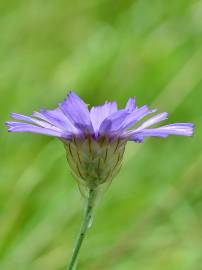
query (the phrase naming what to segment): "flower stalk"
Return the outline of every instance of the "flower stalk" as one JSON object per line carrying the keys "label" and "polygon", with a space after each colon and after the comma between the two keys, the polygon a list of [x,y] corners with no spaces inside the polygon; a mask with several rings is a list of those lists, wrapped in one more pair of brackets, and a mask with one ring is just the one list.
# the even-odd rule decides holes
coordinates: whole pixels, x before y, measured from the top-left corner
{"label": "flower stalk", "polygon": [[95,205],[96,193],[97,195],[96,189],[90,189],[89,191],[89,195],[88,195],[86,208],[83,220],[78,238],[75,245],[72,256],[70,260],[69,267],[68,265],[67,270],[71,270],[75,269],[75,267],[80,250],[81,247],[87,231],[91,224],[93,216],[93,210]]}

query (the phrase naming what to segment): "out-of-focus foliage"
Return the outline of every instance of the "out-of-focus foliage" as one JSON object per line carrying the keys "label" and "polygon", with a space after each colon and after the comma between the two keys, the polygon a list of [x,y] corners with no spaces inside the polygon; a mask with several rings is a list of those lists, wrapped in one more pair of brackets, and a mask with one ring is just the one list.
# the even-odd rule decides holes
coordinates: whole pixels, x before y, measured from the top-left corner
{"label": "out-of-focus foliage", "polygon": [[171,114],[168,123],[179,122],[195,122],[197,129],[194,138],[171,137],[167,139],[149,139],[143,144],[128,144],[126,151],[123,168],[110,187],[97,210],[93,226],[89,232],[81,253],[78,269],[99,270],[103,269],[118,270],[132,269],[149,270],[201,270],[202,253],[202,127],[202,1],[192,0],[151,1],[145,0],[134,1],[126,0],[45,1],[33,0],[8,1],[4,0],[0,3],[0,121],[1,125],[0,146],[0,270],[64,270],[72,249],[81,219],[82,201],[75,182],[70,174],[65,157],[65,152],[61,143],[55,139],[41,136],[26,134],[8,134],[3,126],[4,121],[9,120],[9,112],[29,114],[41,108],[53,109],[66,95],[68,90],[73,89],[89,104],[100,104],[107,100],[117,100],[121,108],[129,97],[136,96],[138,105],[149,104],[151,108],[157,107],[161,111],[167,111]]}

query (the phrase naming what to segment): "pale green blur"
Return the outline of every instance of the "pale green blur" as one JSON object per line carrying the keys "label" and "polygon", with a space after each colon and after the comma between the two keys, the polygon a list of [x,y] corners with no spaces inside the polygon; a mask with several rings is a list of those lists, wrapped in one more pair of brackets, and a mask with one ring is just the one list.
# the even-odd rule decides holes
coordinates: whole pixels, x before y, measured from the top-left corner
{"label": "pale green blur", "polygon": [[2,0],[0,6],[0,153],[0,270],[64,270],[71,253],[81,220],[83,208],[82,201],[77,185],[70,173],[62,144],[55,139],[40,135],[22,134],[8,134],[3,123],[9,119],[9,112],[28,114],[41,108],[54,109],[65,97],[68,91],[72,89],[84,99],[86,103],[98,105],[108,100],[117,100],[121,109],[129,97],[136,96],[138,106],[146,104],[161,111],[169,111],[170,117],[166,123],[185,122],[193,122],[196,126],[196,133],[193,138],[173,137],[166,139],[147,139],[144,144],[127,144],[123,167],[102,199],[97,211],[94,222],[82,249],[77,270],[200,270],[202,263],[202,92],[202,1],[192,0],[151,1],[145,0],[134,1],[126,0],[45,1],[33,0],[8,1]]}

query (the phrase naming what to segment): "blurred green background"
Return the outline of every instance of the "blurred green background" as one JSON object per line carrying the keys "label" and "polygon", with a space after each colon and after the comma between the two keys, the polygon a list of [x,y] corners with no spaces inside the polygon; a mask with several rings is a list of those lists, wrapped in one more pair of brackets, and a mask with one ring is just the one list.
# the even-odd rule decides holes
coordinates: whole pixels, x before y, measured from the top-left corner
{"label": "blurred green background", "polygon": [[197,128],[194,138],[169,137],[168,139],[149,139],[143,144],[129,143],[125,155],[123,167],[104,197],[97,210],[93,225],[83,246],[77,269],[99,270],[103,269],[118,270],[132,269],[147,270],[202,270],[202,125],[202,1],[180,0],[176,1],[148,0],[133,1],[127,0],[44,1],[34,0],[7,1],[3,0],[0,5],[0,156],[0,270],[64,270],[72,250],[82,217],[82,200],[75,182],[69,171],[62,144],[55,139],[39,135],[21,134],[8,134],[3,126],[10,112],[29,114],[41,108],[54,109],[65,97],[69,89],[73,89],[89,104],[100,104],[107,100],[117,100],[120,107],[124,105],[128,98],[136,96],[138,105],[149,104],[151,108],[157,107],[161,111],[167,111],[171,114],[168,123],[181,122],[194,122]]}

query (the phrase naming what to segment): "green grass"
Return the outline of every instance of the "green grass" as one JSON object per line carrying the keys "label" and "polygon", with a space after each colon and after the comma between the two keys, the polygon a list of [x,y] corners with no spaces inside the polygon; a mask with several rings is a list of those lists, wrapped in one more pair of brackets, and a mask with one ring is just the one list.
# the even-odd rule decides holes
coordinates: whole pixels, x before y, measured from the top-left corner
{"label": "green grass", "polygon": [[41,108],[52,108],[66,97],[68,90],[73,89],[89,104],[100,104],[107,100],[117,100],[120,107],[124,105],[128,98],[136,96],[138,105],[148,104],[170,113],[169,123],[178,122],[195,122],[197,132],[193,138],[148,139],[144,144],[128,144],[125,155],[123,168],[110,187],[97,210],[93,225],[83,246],[77,269],[99,270],[103,269],[118,270],[132,269],[147,270],[200,270],[202,261],[202,153],[201,149],[202,137],[202,111],[201,107],[202,95],[202,1],[181,0],[177,1],[142,0],[110,1],[103,0],[69,1],[62,0],[58,1],[4,1],[0,3],[0,121],[1,125],[0,150],[0,270],[64,270],[71,253],[82,216],[82,200],[74,180],[70,174],[67,164],[63,147],[57,140],[47,137],[25,134],[8,134],[3,126],[4,122],[8,120],[10,112],[29,114]]}

